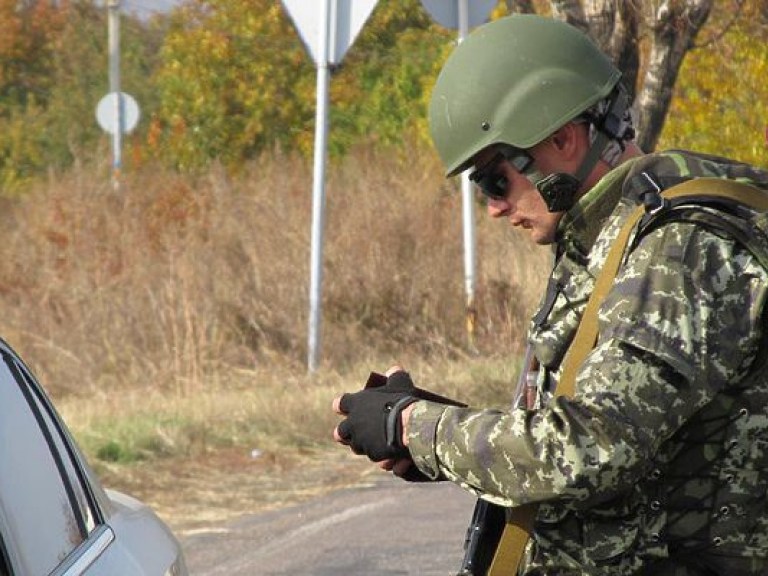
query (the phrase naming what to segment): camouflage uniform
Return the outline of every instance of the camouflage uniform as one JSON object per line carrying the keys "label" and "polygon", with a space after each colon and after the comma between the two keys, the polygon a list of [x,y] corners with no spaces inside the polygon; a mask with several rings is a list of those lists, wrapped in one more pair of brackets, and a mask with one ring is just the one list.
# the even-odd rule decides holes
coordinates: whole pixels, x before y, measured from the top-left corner
{"label": "camouflage uniform", "polygon": [[762,369],[764,348],[761,344],[768,290],[768,274],[745,248],[727,236],[691,223],[670,222],[646,234],[629,254],[600,310],[600,336],[596,347],[579,371],[574,398],[551,397],[551,392],[608,249],[635,203],[628,182],[642,170],[662,176],[713,176],[743,179],[768,188],[768,173],[717,158],[683,152],[669,152],[631,160],[610,172],[565,215],[558,228],[557,257],[548,292],[532,322],[529,336],[540,364],[538,406],[533,409],[480,410],[420,402],[412,413],[409,430],[410,451],[419,469],[430,478],[446,477],[484,499],[507,507],[539,501],[539,514],[521,574],[645,574],[682,576],[697,574],[764,574],[768,568],[768,372]]}

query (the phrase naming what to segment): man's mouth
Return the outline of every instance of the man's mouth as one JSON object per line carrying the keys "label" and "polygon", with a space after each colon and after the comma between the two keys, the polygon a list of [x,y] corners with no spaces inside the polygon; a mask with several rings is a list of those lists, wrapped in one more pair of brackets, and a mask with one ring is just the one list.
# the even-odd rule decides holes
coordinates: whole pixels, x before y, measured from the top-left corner
{"label": "man's mouth", "polygon": [[512,226],[517,227],[522,227],[522,228],[527,230],[532,228],[531,222],[525,219],[516,219],[511,221]]}

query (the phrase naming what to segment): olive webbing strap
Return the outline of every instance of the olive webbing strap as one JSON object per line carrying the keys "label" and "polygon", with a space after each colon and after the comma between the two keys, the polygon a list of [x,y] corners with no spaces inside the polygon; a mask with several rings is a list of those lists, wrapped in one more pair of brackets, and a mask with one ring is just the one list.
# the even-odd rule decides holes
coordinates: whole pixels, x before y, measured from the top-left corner
{"label": "olive webbing strap", "polygon": [[[644,206],[638,206],[630,215],[613,243],[598,277],[581,319],[578,329],[564,361],[561,378],[554,393],[558,396],[573,396],[578,369],[596,344],[598,333],[598,309],[611,288],[622,262],[625,251],[636,225],[646,213]],[[535,520],[538,504],[532,503],[509,509],[506,523],[487,576],[509,576],[517,573]],[[671,187],[660,194],[667,199],[692,195],[718,197],[730,199],[762,211],[768,211],[768,193],[750,185],[720,178],[696,178]]]}

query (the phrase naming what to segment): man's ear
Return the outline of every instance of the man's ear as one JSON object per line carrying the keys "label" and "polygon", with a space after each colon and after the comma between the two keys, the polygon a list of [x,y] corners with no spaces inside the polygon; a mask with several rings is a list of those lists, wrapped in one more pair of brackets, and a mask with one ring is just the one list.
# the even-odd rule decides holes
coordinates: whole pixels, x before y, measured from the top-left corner
{"label": "man's ear", "polygon": [[571,158],[578,153],[579,146],[579,140],[583,135],[580,133],[585,125],[580,123],[568,122],[554,133],[550,138],[553,147],[567,159]]}
{"label": "man's ear", "polygon": [[553,145],[557,150],[561,152],[565,151],[574,138],[573,123],[567,123],[567,124],[558,129],[550,138]]}

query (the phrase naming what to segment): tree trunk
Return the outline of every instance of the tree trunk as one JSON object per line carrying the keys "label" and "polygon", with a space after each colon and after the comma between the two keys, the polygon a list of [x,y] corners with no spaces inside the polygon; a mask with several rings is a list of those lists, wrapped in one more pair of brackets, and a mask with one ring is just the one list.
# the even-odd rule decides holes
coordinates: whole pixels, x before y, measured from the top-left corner
{"label": "tree trunk", "polygon": [[533,0],[506,0],[506,4],[507,8],[510,13],[519,13],[530,14],[535,13],[535,8],[533,4]]}
{"label": "tree trunk", "polygon": [[572,25],[586,33],[590,34],[589,24],[586,19],[584,11],[580,0],[552,0],[550,3],[552,10],[553,16],[562,20]]}
{"label": "tree trunk", "polygon": [[[680,68],[686,53],[693,47],[693,42],[710,15],[715,0],[558,0],[550,0],[552,15],[586,32],[622,71],[624,83],[630,94],[635,114],[638,145],[645,151],[652,151],[655,147],[662,130]],[[507,0],[507,7],[512,12],[534,12],[534,4],[529,0]],[[641,37],[649,31],[650,50],[645,62],[645,75],[640,79],[641,59]]]}
{"label": "tree trunk", "polygon": [[578,2],[574,0],[553,0],[551,3],[554,15],[586,32],[609,57],[623,73],[623,81],[633,100],[635,95],[640,62],[639,35],[640,12],[635,2],[617,2],[613,0],[599,0],[588,2]]}
{"label": "tree trunk", "polygon": [[646,74],[636,104],[638,115],[637,129],[638,133],[637,143],[645,152],[654,150],[663,127],[665,118],[672,98],[673,90],[684,56],[693,46],[694,39],[707,20],[712,8],[713,0],[688,0],[684,2],[672,0],[666,0],[659,5],[652,19],[651,47]]}

